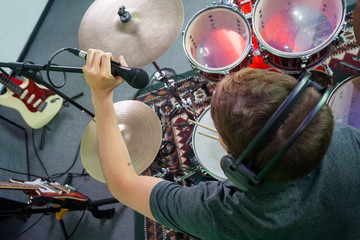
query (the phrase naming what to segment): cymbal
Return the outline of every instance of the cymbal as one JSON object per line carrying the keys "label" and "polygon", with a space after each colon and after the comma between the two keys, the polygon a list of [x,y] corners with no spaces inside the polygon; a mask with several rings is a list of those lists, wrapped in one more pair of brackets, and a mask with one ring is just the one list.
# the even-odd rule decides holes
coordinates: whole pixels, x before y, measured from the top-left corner
{"label": "cymbal", "polygon": [[[125,100],[114,104],[115,111],[117,118],[118,124],[131,158],[133,168],[137,174],[140,174],[149,167],[154,160],[159,150],[162,140],[162,129],[160,121],[153,109],[144,103],[133,100]],[[99,181],[105,183],[105,180],[102,171],[97,145],[96,123],[92,120],[88,125],[83,135],[80,150],[80,154],[82,163],[85,169],[90,175],[90,176]],[[122,172],[120,168],[118,172]]]}
{"label": "cymbal", "polygon": [[[79,45],[82,50],[86,50],[90,48],[99,49],[107,52],[111,52],[116,60],[122,54],[130,67],[142,67],[153,62],[166,52],[176,40],[181,30],[184,20],[184,8],[181,0],[107,0],[105,1],[94,1],[84,15],[80,24],[78,36]],[[125,11],[130,13],[131,19],[125,23],[121,21],[118,13],[120,6],[125,6]]]}

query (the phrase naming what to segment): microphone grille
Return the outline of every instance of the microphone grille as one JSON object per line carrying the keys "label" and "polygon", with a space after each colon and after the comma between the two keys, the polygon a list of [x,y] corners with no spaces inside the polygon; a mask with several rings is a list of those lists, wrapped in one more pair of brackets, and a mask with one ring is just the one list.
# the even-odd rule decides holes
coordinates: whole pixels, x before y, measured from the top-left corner
{"label": "microphone grille", "polygon": [[148,85],[149,81],[149,77],[147,73],[147,72],[142,69],[135,68],[131,68],[128,75],[128,79],[131,79],[131,86],[133,86],[135,88],[141,89],[146,87]]}

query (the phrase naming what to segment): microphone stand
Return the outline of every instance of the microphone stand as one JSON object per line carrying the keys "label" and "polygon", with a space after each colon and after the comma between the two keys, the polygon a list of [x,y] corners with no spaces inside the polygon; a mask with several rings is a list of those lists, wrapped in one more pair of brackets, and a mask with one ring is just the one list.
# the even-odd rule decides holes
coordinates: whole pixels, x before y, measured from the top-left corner
{"label": "microphone stand", "polygon": [[60,91],[50,84],[44,81],[37,73],[42,70],[46,70],[60,72],[79,73],[83,73],[82,68],[78,67],[58,66],[49,66],[45,68],[43,65],[39,65],[20,62],[7,62],[9,63],[0,62],[0,67],[4,67],[12,69],[14,72],[19,73],[29,79],[35,82],[44,86],[58,95],[79,109],[84,113],[91,117],[93,121],[95,121],[94,117],[95,117],[94,113],[88,110]]}
{"label": "microphone stand", "polygon": [[188,111],[188,108],[190,108],[189,103],[180,97],[176,87],[175,80],[169,80],[165,72],[162,71],[159,67],[155,61],[153,62],[152,62],[159,74],[157,77],[159,81],[164,82],[166,87],[168,88],[171,94],[179,104],[180,106],[180,108],[184,109],[185,112],[190,119],[195,121],[194,115]]}

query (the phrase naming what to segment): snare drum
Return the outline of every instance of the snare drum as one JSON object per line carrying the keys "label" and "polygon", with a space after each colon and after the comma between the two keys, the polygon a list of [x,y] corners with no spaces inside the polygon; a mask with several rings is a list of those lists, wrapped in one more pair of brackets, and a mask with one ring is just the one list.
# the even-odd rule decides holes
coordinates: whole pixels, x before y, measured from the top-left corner
{"label": "snare drum", "polygon": [[333,113],[334,118],[335,122],[347,124],[356,128],[360,130],[360,75],[356,75],[346,79],[342,82],[334,89],[329,98],[328,103]]}
{"label": "snare drum", "polygon": [[[200,134],[198,133],[201,132],[206,134],[215,135],[212,131],[208,130],[197,125],[195,125],[193,130],[192,137],[192,147],[196,158],[198,162],[201,166],[207,173],[213,177],[218,180],[223,180],[227,179],[220,165],[221,158],[227,154],[224,148],[221,146],[220,141],[216,140]],[[198,122],[211,127],[215,127],[210,113],[210,107],[206,108],[199,118]]]}
{"label": "snare drum", "polygon": [[337,35],[344,29],[345,25],[344,21],[346,13],[346,7],[345,0],[280,0],[274,1],[258,0],[255,4],[252,19],[254,33],[259,43],[259,48],[266,62],[276,68],[285,72],[292,73],[299,72],[303,70],[310,70],[315,68],[323,62],[330,54],[338,42]]}
{"label": "snare drum", "polygon": [[183,45],[185,53],[190,62],[193,69],[199,72],[207,80],[217,83],[226,75],[233,71],[237,71],[245,67],[249,66],[251,62],[251,58],[249,53],[252,48],[251,33],[250,26],[244,16],[240,11],[238,7],[232,7],[224,5],[213,5],[198,12],[189,22],[185,29],[183,37]]}

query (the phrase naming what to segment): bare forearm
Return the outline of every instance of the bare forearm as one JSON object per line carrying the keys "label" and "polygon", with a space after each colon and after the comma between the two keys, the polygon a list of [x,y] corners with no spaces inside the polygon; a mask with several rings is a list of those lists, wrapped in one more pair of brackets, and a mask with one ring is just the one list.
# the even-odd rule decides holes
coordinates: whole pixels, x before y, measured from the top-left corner
{"label": "bare forearm", "polygon": [[118,190],[124,182],[128,181],[129,178],[136,176],[136,174],[131,164],[131,160],[124,141],[118,126],[113,106],[112,98],[112,94],[104,99],[97,99],[93,96],[93,104],[95,112],[98,138],[98,148],[105,179],[111,192]]}

